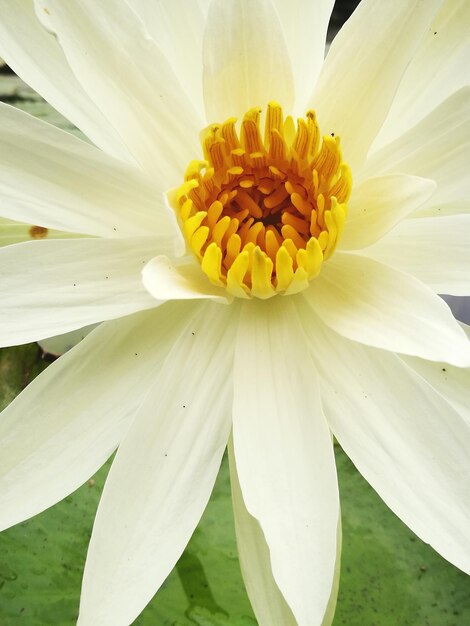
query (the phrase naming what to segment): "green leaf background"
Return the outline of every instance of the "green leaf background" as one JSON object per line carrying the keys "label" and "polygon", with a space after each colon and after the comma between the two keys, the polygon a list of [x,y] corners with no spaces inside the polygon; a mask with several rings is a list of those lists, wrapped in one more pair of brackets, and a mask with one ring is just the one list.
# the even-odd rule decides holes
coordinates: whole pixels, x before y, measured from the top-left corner
{"label": "green leaf background", "polygon": [[[340,448],[335,447],[340,484],[344,535],[339,599],[334,626],[470,626],[470,579],[443,559],[418,539],[392,514],[359,474]],[[0,626],[73,626],[77,616],[81,578],[95,511],[109,466],[108,462],[90,481],[57,505],[34,518],[0,534]],[[257,626],[244,588],[238,564],[232,516],[227,463],[224,459],[211,501],[185,552],[159,592],[134,624],[142,626]],[[32,345],[0,350],[0,408],[5,406],[47,365],[38,346]],[[0,97],[35,115],[72,132],[77,132],[16,77],[0,74]],[[0,224],[0,245],[23,235],[20,226]]]}

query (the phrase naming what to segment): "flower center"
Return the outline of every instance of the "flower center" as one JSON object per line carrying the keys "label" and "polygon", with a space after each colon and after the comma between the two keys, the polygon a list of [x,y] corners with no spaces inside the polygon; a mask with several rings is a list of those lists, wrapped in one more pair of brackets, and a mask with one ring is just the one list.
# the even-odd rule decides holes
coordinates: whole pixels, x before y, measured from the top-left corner
{"label": "flower center", "polygon": [[339,137],[321,136],[314,112],[309,110],[305,119],[299,119],[296,128],[290,115],[284,121],[281,107],[272,101],[267,108],[263,140],[260,128],[261,110],[252,108],[244,115],[239,135],[235,127],[236,119],[232,118],[221,124],[210,125],[201,135],[205,161],[192,160],[187,169],[184,183],[176,190],[173,203],[186,241],[212,283],[223,286],[234,296],[248,298],[253,296],[265,299],[277,294],[292,294],[303,290],[320,271],[323,262],[333,253],[343,230],[352,183],[349,167],[342,160]]}

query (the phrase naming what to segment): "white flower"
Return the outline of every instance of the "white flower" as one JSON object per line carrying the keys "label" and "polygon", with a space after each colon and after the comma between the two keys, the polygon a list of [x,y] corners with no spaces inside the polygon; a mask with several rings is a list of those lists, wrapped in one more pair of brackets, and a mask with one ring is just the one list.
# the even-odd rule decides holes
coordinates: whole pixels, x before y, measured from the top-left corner
{"label": "white flower", "polygon": [[[99,327],[34,381],[3,413],[0,423],[0,521],[6,528],[52,505],[86,480],[118,446],[98,511],[85,570],[79,625],[126,626],[133,621],[164,580],[182,552],[207,503],[231,431],[230,457],[239,554],[248,592],[260,626],[331,623],[335,598],[335,565],[338,561],[339,502],[332,444],[332,432],[367,480],[402,520],[456,566],[470,571],[469,408],[469,369],[470,351],[466,334],[437,293],[470,295],[469,191],[470,95],[467,82],[470,6],[466,0],[364,0],[334,42],[323,64],[325,36],[332,0],[214,0],[153,2],[149,0],[37,0],[37,18],[29,0],[0,0],[0,53],[11,67],[84,132],[97,148],[3,104],[0,109],[0,209],[5,218],[81,234],[75,239],[33,241],[1,248],[1,342],[12,346],[102,321]],[[294,187],[276,207],[297,217],[298,237],[304,227],[290,204],[310,203],[303,258],[276,221],[280,243],[291,255],[269,265],[268,244],[257,237],[246,270],[231,278],[226,241],[205,261],[205,251],[218,234],[203,215],[197,242],[187,239],[195,254],[176,255],[174,245],[196,203],[183,183],[187,164],[202,157],[198,134],[202,128],[274,101],[294,117],[314,108],[323,135],[341,137],[342,154],[354,180],[343,234],[340,238],[351,183],[336,139],[323,139],[326,153],[302,155],[301,136],[279,176]],[[243,147],[257,147],[240,170],[226,172],[227,159],[212,155],[221,195],[233,177],[241,190],[241,175],[272,164],[268,182],[274,186],[277,170],[256,137],[256,118]],[[295,200],[296,168],[309,168],[313,187]],[[266,147],[275,130],[289,138],[290,127],[271,122]],[[340,176],[347,182],[342,202],[332,192]],[[168,196],[177,216],[166,209],[163,191],[180,188]],[[325,201],[325,216],[312,223],[312,206],[320,215]],[[263,213],[263,228],[273,224]]]}

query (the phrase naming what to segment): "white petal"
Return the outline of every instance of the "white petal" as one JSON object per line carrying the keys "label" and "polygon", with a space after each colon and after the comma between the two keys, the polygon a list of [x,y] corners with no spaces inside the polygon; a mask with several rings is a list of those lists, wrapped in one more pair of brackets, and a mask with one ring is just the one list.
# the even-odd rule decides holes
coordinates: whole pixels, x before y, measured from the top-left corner
{"label": "white petal", "polygon": [[425,208],[420,208],[413,217],[430,217],[447,216],[463,214],[470,214],[470,198],[468,199],[462,199],[445,203],[445,202],[433,205],[432,202],[427,202]]}
{"label": "white petal", "polygon": [[265,107],[269,101],[274,100],[278,102],[290,113],[294,100],[294,90],[291,65],[281,26],[277,14],[269,0],[213,0],[209,11],[204,39],[204,96],[207,118],[211,122],[221,122],[231,116],[241,117],[248,110],[254,107]]}
{"label": "white petal", "polygon": [[203,14],[205,21],[207,17],[210,5],[212,1],[213,0],[196,0],[196,3],[199,7]]}
{"label": "white petal", "polygon": [[18,222],[0,217],[0,247],[37,239],[48,238],[67,238],[76,237],[76,235],[56,230],[43,228],[36,225],[28,224],[22,222]]}
{"label": "white petal", "polygon": [[432,180],[397,174],[367,179],[354,188],[348,206],[348,213],[344,232],[338,248],[348,250],[362,248],[372,244],[379,239],[394,226],[417,208],[430,197],[436,188],[436,184]]}
{"label": "white petal", "polygon": [[211,303],[186,305],[187,316],[184,324],[178,324],[178,335],[162,365],[161,374],[143,401],[130,430],[119,449],[107,480],[96,518],[85,570],[79,621],[79,626],[128,626],[138,615],[165,579],[181,554],[202,514],[210,495],[230,432],[230,409],[232,394],[232,376],[233,350],[237,308],[217,307]]}
{"label": "white petal", "polygon": [[360,252],[369,257],[413,275],[438,293],[461,296],[470,295],[470,214],[441,217],[434,217],[405,220],[373,246]]}
{"label": "white petal", "polygon": [[0,103],[0,211],[6,217],[45,227],[99,236],[124,237],[156,233],[171,236],[173,227],[167,218],[161,191],[146,177],[133,167],[121,163],[81,140],[12,107]]}
{"label": "white petal", "polygon": [[157,44],[164,54],[201,117],[204,117],[204,109],[202,89],[202,59],[203,37],[205,22],[205,13],[195,0],[173,0],[169,2],[148,2],[148,0],[126,0],[141,19],[150,36]]}
{"label": "white petal", "polygon": [[398,356],[345,340],[318,323],[306,312],[304,319],[308,325],[311,348],[320,372],[323,406],[333,432],[358,469],[391,509],[422,539],[455,565],[470,572],[470,493],[468,489],[470,433],[467,423],[427,384],[400,360]]}
{"label": "white petal", "polygon": [[269,548],[258,521],[251,515],[246,508],[240,486],[233,449],[233,441],[231,437],[229,444],[230,476],[238,556],[247,592],[259,626],[270,626],[274,624],[281,626],[297,626],[297,622],[273,578]]}
{"label": "white petal", "polygon": [[467,200],[470,196],[470,178],[468,174],[468,156],[470,148],[470,87],[462,89],[450,97],[418,124],[395,141],[374,153],[367,162],[363,176],[397,172],[410,174],[435,180],[438,185],[437,191],[424,206],[433,206],[441,203],[445,204],[459,200]]}
{"label": "white petal", "polygon": [[2,306],[0,310],[0,342],[3,346],[15,345],[56,335],[100,321],[119,317],[159,305],[142,286],[141,270],[159,245],[159,239],[137,238],[124,240],[94,239],[46,240],[18,244],[0,249],[0,290],[2,294]]}
{"label": "white petal", "polygon": [[54,362],[27,387],[0,415],[0,527],[4,529],[36,514],[60,500],[79,486],[97,470],[119,444],[146,392],[153,383],[159,363],[175,338],[172,330],[187,311],[182,305],[167,304],[155,311],[143,312],[124,319],[104,323],[69,352]]}
{"label": "white petal", "polygon": [[341,137],[345,159],[355,170],[364,160],[371,144],[384,121],[403,73],[442,0],[394,0],[363,0],[352,16],[343,27],[332,43],[309,105],[317,112],[322,133],[329,134],[333,132]]}
{"label": "white petal", "polygon": [[470,43],[470,34],[468,26],[470,22],[470,3],[466,0],[446,0],[427,31],[400,84],[387,119],[374,144],[374,149],[387,144],[420,121],[450,95],[469,83]]}
{"label": "white petal", "polygon": [[461,367],[470,366],[470,344],[445,302],[415,278],[368,258],[352,254],[338,252],[325,265],[319,277],[314,280],[310,288],[302,293],[312,308],[327,325],[343,336],[365,344],[436,361],[445,361]]}
{"label": "white petal", "polygon": [[[259,626],[297,626],[297,623],[273,578],[269,550],[265,537],[257,520],[247,511],[240,486],[233,449],[233,439],[231,438],[228,446],[230,466],[230,473],[238,555],[245,584]],[[320,626],[331,626],[334,616],[339,585],[341,544],[342,540],[341,529],[341,518],[339,518],[337,541],[338,548],[335,569],[334,581],[327,610]]]}
{"label": "white petal", "polygon": [[210,283],[208,279],[194,259],[188,258],[177,262],[164,255],[153,258],[146,264],[142,272],[142,281],[148,292],[157,300],[210,299],[222,303],[229,303],[232,299],[223,287],[217,287]]}
{"label": "white petal", "polygon": [[454,410],[458,412],[470,427],[470,369],[454,367],[445,363],[435,363],[413,357],[401,356],[402,360],[411,367],[452,406]]}
{"label": "white petal", "polygon": [[32,238],[30,234],[31,225],[2,218],[0,218],[0,246],[4,246],[31,240]]}
{"label": "white petal", "polygon": [[90,325],[62,334],[40,340],[37,342],[43,352],[47,355],[51,355],[57,357],[62,355],[70,350],[74,347],[81,341],[93,330],[99,325],[99,323]]}
{"label": "white petal", "polygon": [[306,342],[292,299],[276,298],[267,302],[249,302],[243,307],[235,354],[233,428],[234,450],[242,493],[248,511],[259,523],[269,547],[273,575],[276,583],[300,626],[315,626],[321,624],[328,604],[332,588],[337,551],[337,528],[339,513],[338,491],[331,436],[322,411],[314,366],[306,348]]}
{"label": "white petal", "polygon": [[65,2],[58,0],[36,0],[39,11],[46,15],[48,24],[54,31],[77,78],[122,138],[129,150],[144,170],[151,174],[162,190],[177,185],[189,161],[199,156],[198,130],[203,126],[168,62],[154,41],[150,39],[138,17],[127,4],[118,0],[109,0],[105,3],[98,3],[93,0],[72,0]]}
{"label": "white petal", "polygon": [[80,128],[95,144],[110,154],[126,161],[133,160],[119,136],[80,85],[68,64],[55,38],[42,27],[35,14],[32,0],[0,0],[0,54],[20,77],[74,124]]}
{"label": "white petal", "polygon": [[334,0],[321,0],[314,2],[310,0],[272,0],[279,15],[280,22],[284,33],[290,59],[295,70],[294,75],[296,100],[294,111],[303,116],[306,112],[307,103],[317,79],[324,60],[327,29],[334,3]]}
{"label": "white petal", "polygon": [[333,583],[327,607],[321,626],[332,626],[336,611],[339,589],[341,569],[342,538],[342,526],[341,513],[338,518],[337,537],[337,552],[335,566]]}

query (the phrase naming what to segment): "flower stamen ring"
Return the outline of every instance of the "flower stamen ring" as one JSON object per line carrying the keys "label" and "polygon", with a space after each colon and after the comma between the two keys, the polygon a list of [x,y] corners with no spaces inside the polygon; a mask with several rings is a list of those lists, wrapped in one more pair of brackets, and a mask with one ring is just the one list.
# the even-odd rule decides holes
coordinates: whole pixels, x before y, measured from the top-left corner
{"label": "flower stamen ring", "polygon": [[188,246],[200,263],[203,271],[214,284],[225,287],[230,294],[244,298],[256,297],[266,299],[278,294],[291,294],[303,290],[320,271],[323,263],[333,252],[343,231],[352,184],[351,170],[342,160],[339,137],[321,136],[314,111],[308,111],[305,119],[299,119],[296,128],[290,115],[284,121],[281,106],[271,101],[266,111],[264,140],[260,128],[261,110],[252,108],[244,115],[239,135],[235,127],[236,119],[232,118],[220,125],[212,124],[201,135],[205,161],[195,160],[188,165],[183,184],[173,192],[173,206]]}

